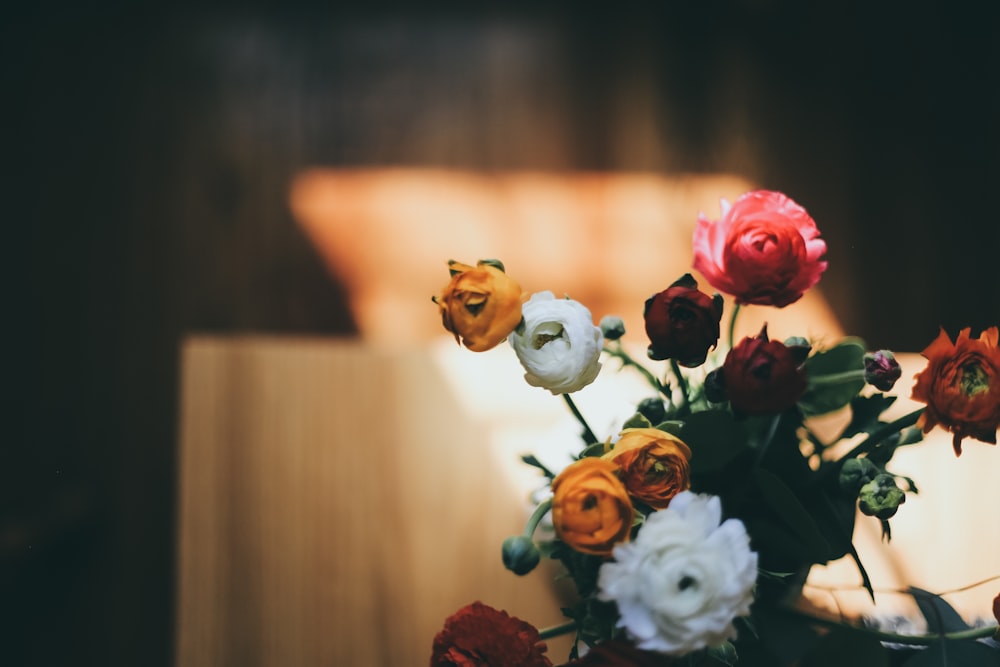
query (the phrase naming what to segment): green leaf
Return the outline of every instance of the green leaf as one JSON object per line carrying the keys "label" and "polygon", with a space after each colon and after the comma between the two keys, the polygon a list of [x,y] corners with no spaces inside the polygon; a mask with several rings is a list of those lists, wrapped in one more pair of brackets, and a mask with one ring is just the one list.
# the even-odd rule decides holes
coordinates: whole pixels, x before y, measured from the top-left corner
{"label": "green leaf", "polygon": [[692,449],[691,467],[693,474],[717,470],[722,468],[741,454],[747,451],[746,434],[730,412],[721,410],[708,410],[691,414],[686,418],[678,436]]}
{"label": "green leaf", "polygon": [[555,474],[537,459],[534,455],[529,454],[527,455],[522,455],[521,460],[525,463],[541,470],[544,474],[546,476],[551,479],[555,477]]}
{"label": "green leaf", "polygon": [[622,424],[622,429],[635,428],[649,428],[653,426],[644,415],[639,412],[637,412]]}
{"label": "green leaf", "polygon": [[898,447],[917,443],[923,441],[923,432],[921,428],[917,427],[909,427],[900,432],[900,438],[896,445]]}
{"label": "green leaf", "polygon": [[606,444],[602,442],[598,442],[587,446],[580,453],[578,458],[581,459],[594,456],[601,456],[606,453]]}
{"label": "green leaf", "polygon": [[904,663],[903,667],[997,667],[1000,663],[1000,652],[983,643],[975,641],[945,641],[933,642],[927,649],[917,651],[914,656]]}
{"label": "green leaf", "polygon": [[[806,360],[805,366],[810,386],[797,404],[805,416],[811,416],[829,413],[848,405],[866,385],[863,376],[857,377],[851,375],[850,371],[863,371],[864,365],[863,358],[866,350],[864,342],[856,338],[848,338],[831,349],[814,354]],[[829,380],[842,374],[849,375],[845,379],[832,382],[822,382],[824,377]]]}
{"label": "green leaf", "polygon": [[[752,536],[753,543],[761,558],[767,565],[779,567],[786,569],[799,566],[804,563],[811,563],[819,561],[812,549],[805,545],[803,541],[782,523],[773,518],[769,520],[757,517],[744,519],[748,533]],[[760,580],[768,580],[783,584],[785,582],[764,577]]]}
{"label": "green leaf", "polygon": [[752,476],[766,503],[788,528],[807,548],[813,562],[824,563],[831,557],[831,547],[815,521],[789,487],[776,476],[764,469],[757,469]]}
{"label": "green leaf", "polygon": [[669,433],[679,438],[681,437],[681,433],[685,423],[684,421],[676,420],[670,420],[659,423],[654,427],[657,429]]}
{"label": "green leaf", "polygon": [[753,618],[761,641],[780,661],[781,666],[794,664],[814,646],[818,638],[818,634],[805,619],[791,615],[777,612],[762,607],[753,612]]}
{"label": "green leaf", "polygon": [[927,623],[929,633],[942,633],[962,631],[972,628],[961,617],[955,609],[938,595],[916,587],[911,586],[906,590],[914,599]]}
{"label": "green leaf", "polygon": [[861,433],[871,433],[883,424],[879,420],[880,415],[895,402],[896,397],[878,393],[870,396],[857,396],[850,401],[852,416],[851,421],[841,434],[840,438],[850,438]]}
{"label": "green leaf", "polygon": [[707,651],[710,658],[720,663],[733,667],[738,663],[738,657],[736,649],[732,643],[727,641],[720,645],[709,647]]}
{"label": "green leaf", "polygon": [[485,259],[480,259],[477,264],[483,265],[487,265],[497,269],[502,272],[505,272],[505,267],[502,261],[498,259],[492,258]]}
{"label": "green leaf", "polygon": [[800,667],[842,667],[846,665],[853,667],[885,667],[889,666],[888,653],[877,638],[848,630],[838,628],[823,636],[802,660]]}

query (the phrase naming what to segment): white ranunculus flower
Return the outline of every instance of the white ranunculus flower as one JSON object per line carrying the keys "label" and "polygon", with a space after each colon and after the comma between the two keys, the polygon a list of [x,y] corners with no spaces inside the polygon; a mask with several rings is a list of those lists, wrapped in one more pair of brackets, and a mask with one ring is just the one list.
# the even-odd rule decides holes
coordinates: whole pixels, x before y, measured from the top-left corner
{"label": "white ranunculus flower", "polygon": [[757,573],[758,556],[750,548],[750,540],[742,521],[729,519],[721,523],[721,505],[718,497],[684,491],[674,497],[668,508],[650,513],[635,540],[614,548],[614,560],[602,565],[599,572],[599,598],[617,602],[620,618],[617,625],[625,628],[639,648],[675,655],[682,655],[701,648],[718,645],[737,636],[733,622],[737,616],[749,615]]}
{"label": "white ranunculus flower", "polygon": [[523,325],[510,335],[510,342],[525,370],[525,379],[530,385],[544,388],[555,394],[573,393],[591,383],[597,376],[601,368],[599,360],[604,340],[600,328],[594,325],[590,311],[576,300],[557,299],[551,291],[534,293],[522,307]]}

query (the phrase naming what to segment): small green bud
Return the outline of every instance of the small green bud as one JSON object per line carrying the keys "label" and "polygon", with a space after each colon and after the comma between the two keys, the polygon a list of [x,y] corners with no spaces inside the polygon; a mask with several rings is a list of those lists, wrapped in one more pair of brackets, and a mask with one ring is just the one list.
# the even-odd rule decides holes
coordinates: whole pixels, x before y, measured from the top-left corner
{"label": "small green bud", "polygon": [[794,336],[784,340],[784,345],[791,350],[797,362],[800,364],[804,363],[809,356],[812,349],[811,343],[805,338],[798,336]]}
{"label": "small green bud", "polygon": [[893,476],[884,473],[878,475],[871,481],[865,484],[861,489],[859,495],[859,508],[864,514],[884,520],[888,519],[895,514],[899,506],[905,502],[905,494],[896,484]]}
{"label": "small green bud", "polygon": [[846,461],[841,468],[839,479],[839,483],[842,490],[851,497],[856,497],[863,486],[874,479],[881,471],[869,458],[852,458]]}
{"label": "small green bud", "polygon": [[666,420],[666,408],[663,400],[657,397],[645,398],[638,404],[637,411],[645,417],[653,425],[658,424]]}
{"label": "small green bud", "polygon": [[720,403],[727,400],[723,373],[721,368],[714,370],[707,374],[704,381],[703,387],[705,398],[709,401],[715,403]]}
{"label": "small green bud", "polygon": [[508,537],[502,544],[502,558],[504,567],[518,575],[524,575],[534,570],[540,561],[540,553],[532,539],[523,535]]}
{"label": "small green bud", "polygon": [[607,315],[602,318],[600,322],[600,328],[606,340],[612,341],[620,339],[625,333],[625,328],[624,321],[619,316]]}

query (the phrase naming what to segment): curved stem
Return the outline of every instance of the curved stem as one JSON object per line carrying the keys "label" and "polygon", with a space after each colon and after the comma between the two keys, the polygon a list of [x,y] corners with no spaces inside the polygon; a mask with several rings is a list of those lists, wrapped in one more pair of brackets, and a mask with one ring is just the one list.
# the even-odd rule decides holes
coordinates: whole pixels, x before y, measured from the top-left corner
{"label": "curved stem", "polygon": [[574,621],[570,621],[563,624],[542,629],[539,632],[541,639],[548,639],[570,633],[577,629],[577,623]]}
{"label": "curved stem", "polygon": [[817,479],[822,480],[833,474],[837,473],[846,461],[872,449],[888,436],[914,425],[923,413],[925,408],[920,408],[883,426],[873,432],[864,440],[833,464],[818,473]]}
{"label": "curved stem", "polygon": [[621,360],[624,368],[626,366],[634,368],[643,375],[648,382],[661,394],[668,395],[665,387],[647,368],[633,359],[622,347],[620,343],[614,348],[606,346],[604,350],[606,353]]}
{"label": "curved stem", "polygon": [[561,394],[572,413],[582,426],[584,431],[583,436],[586,445],[598,443],[598,439],[590,428],[585,419],[568,393]]}
{"label": "curved stem", "polygon": [[810,376],[808,380],[811,387],[840,384],[857,380],[865,380],[865,371],[861,369],[816,376]]}
{"label": "curved stem", "polygon": [[998,626],[994,624],[987,626],[952,632],[921,635],[905,635],[887,632],[830,619],[799,610],[786,608],[782,610],[786,613],[803,618],[822,626],[832,628],[842,628],[874,637],[881,641],[916,646],[927,646],[935,642],[943,640],[973,640],[991,637],[998,631]]}
{"label": "curved stem", "polygon": [[682,414],[687,414],[690,410],[690,398],[688,394],[688,385],[686,380],[680,370],[679,365],[675,359],[670,359],[670,366],[673,374],[677,382],[682,396],[681,411]]}
{"label": "curved stem", "polygon": [[549,498],[538,505],[528,520],[525,527],[524,534],[525,537],[531,538],[544,515],[551,509],[553,502],[551,498]]}
{"label": "curved stem", "polygon": [[[853,542],[852,535],[847,532],[837,521],[834,521],[835,529],[840,535],[841,538],[846,539],[849,545],[849,553],[854,561],[862,580],[862,585],[868,593],[873,603],[875,602],[875,598],[874,589],[869,576],[862,562],[859,554]],[[826,507],[832,516],[836,516],[831,500],[824,492],[821,496]]]}
{"label": "curved stem", "polygon": [[775,436],[782,414],[777,414],[772,417],[764,442],[758,450],[754,466],[759,467]]}
{"label": "curved stem", "polygon": [[730,318],[728,330],[728,337],[729,347],[731,350],[734,346],[735,328],[737,317],[740,311],[741,307],[739,303],[734,303],[734,305]]}

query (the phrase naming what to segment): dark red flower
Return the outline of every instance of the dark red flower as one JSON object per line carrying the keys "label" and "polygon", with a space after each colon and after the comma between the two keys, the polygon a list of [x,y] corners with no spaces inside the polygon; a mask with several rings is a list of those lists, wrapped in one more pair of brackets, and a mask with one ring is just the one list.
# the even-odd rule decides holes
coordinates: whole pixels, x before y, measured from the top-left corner
{"label": "dark red flower", "polygon": [[776,414],[792,407],[807,389],[807,380],[801,349],[789,347],[778,341],[769,341],[765,324],[757,337],[746,337],[729,352],[722,367],[722,377],[725,395],[735,413],[746,415]]}
{"label": "dark red flower", "polygon": [[659,653],[641,650],[624,641],[608,640],[595,646],[583,657],[572,661],[560,667],[666,667],[676,663],[673,659]]}
{"label": "dark red flower", "polygon": [[679,364],[686,367],[695,367],[704,363],[708,350],[716,345],[720,332],[720,322],[723,310],[722,296],[710,297],[697,289],[697,283],[690,274],[686,274],[665,290],[649,298],[645,303],[644,315],[646,332],[650,340],[648,354],[651,359],[657,360],[674,359]]}
{"label": "dark red flower", "polygon": [[477,601],[462,608],[446,620],[444,628],[434,638],[430,667],[552,667],[552,663],[544,654],[546,647],[535,627],[515,617]]}
{"label": "dark red flower", "polygon": [[993,602],[993,613],[999,625],[1000,623],[1000,592],[994,599]]}
{"label": "dark red flower", "polygon": [[921,354],[928,359],[928,366],[916,376],[911,398],[928,404],[918,423],[926,433],[939,423],[953,433],[953,446],[956,456],[961,455],[962,438],[969,437],[991,444],[996,444],[996,434],[1000,421],[1000,328],[992,327],[982,332],[978,339],[971,338],[969,328],[961,330],[954,343],[942,328],[938,336]]}

